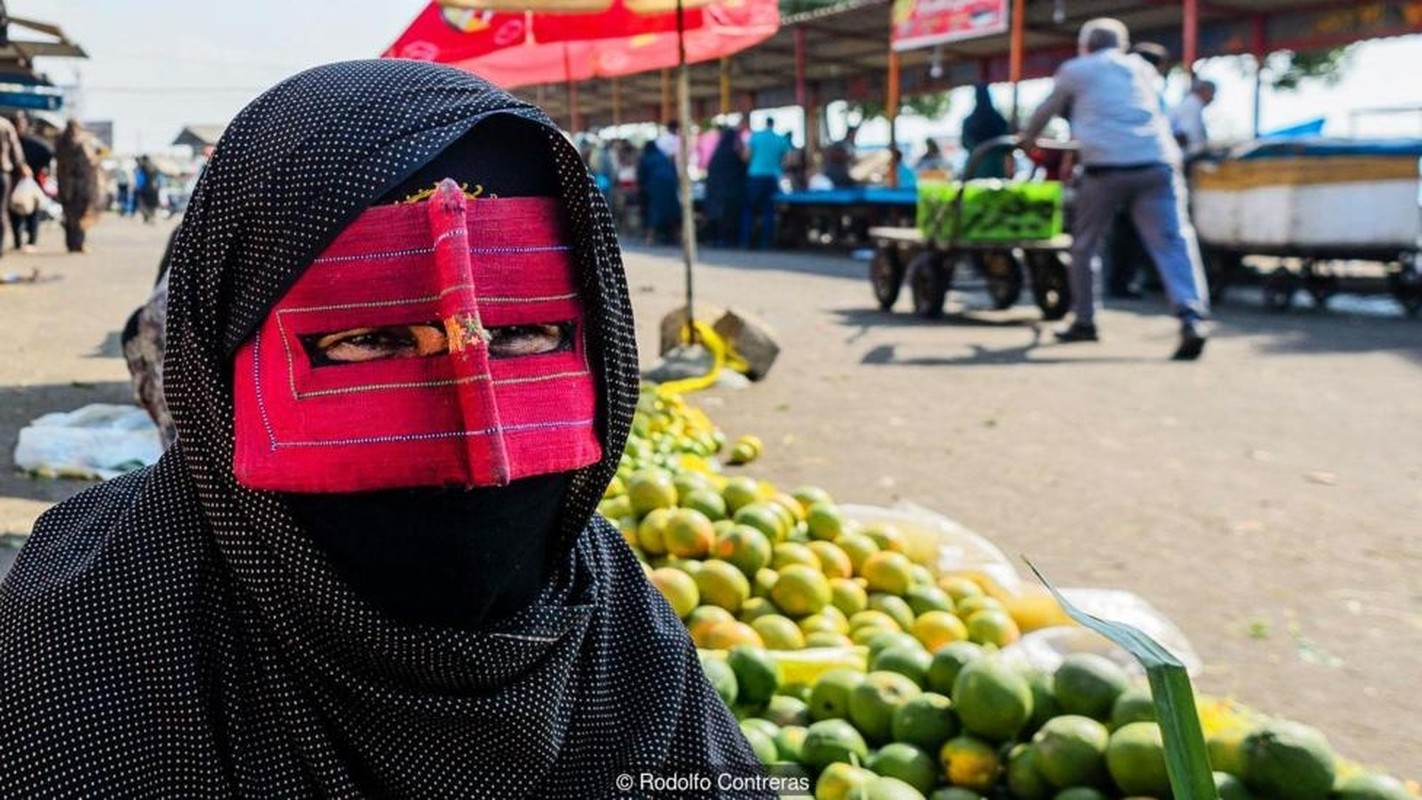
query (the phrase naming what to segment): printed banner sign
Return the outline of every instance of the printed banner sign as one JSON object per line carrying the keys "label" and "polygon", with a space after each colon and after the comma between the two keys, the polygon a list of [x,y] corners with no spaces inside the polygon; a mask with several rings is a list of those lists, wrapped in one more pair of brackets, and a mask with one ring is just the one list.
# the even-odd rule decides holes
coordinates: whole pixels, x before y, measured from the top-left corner
{"label": "printed banner sign", "polygon": [[901,51],[933,46],[937,44],[1003,33],[1008,30],[1008,0],[894,0],[891,38],[893,49]]}

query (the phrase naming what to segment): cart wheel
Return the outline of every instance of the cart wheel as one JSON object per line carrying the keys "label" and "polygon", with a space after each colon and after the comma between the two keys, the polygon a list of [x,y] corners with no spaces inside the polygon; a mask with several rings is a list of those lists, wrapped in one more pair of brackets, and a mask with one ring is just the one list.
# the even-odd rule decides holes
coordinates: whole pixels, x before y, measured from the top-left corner
{"label": "cart wheel", "polygon": [[1204,265],[1212,304],[1219,305],[1225,303],[1228,288],[1237,280],[1243,269],[1243,257],[1240,253],[1213,248],[1206,248],[1203,254]]}
{"label": "cart wheel", "polygon": [[881,311],[891,311],[899,296],[905,275],[905,268],[898,248],[893,245],[882,245],[877,248],[869,267],[869,276],[874,295]]}
{"label": "cart wheel", "polygon": [[1265,307],[1273,311],[1281,313],[1289,310],[1292,305],[1294,295],[1299,286],[1299,280],[1292,272],[1285,267],[1276,267],[1265,279],[1262,288]]}
{"label": "cart wheel", "polygon": [[1338,292],[1340,283],[1338,276],[1329,269],[1310,259],[1303,264],[1303,285],[1305,289],[1312,298],[1314,307],[1320,309],[1326,308],[1329,300]]}
{"label": "cart wheel", "polygon": [[1045,320],[1051,321],[1060,320],[1067,314],[1071,303],[1069,283],[1066,265],[1059,254],[1048,252],[1028,253],[1027,257],[1031,276],[1034,299]]}
{"label": "cart wheel", "polygon": [[915,256],[910,262],[907,270],[912,296],[914,313],[923,318],[936,318],[941,316],[951,280],[951,269],[940,254],[930,251],[925,251]]}
{"label": "cart wheel", "polygon": [[1415,264],[1404,262],[1399,270],[1389,274],[1389,283],[1393,295],[1401,305],[1407,317],[1416,317],[1422,310],[1422,273]]}
{"label": "cart wheel", "polygon": [[986,282],[988,291],[996,310],[1004,310],[1016,304],[1020,298],[1024,282],[1024,271],[1018,258],[1010,251],[992,251],[974,256],[974,264]]}

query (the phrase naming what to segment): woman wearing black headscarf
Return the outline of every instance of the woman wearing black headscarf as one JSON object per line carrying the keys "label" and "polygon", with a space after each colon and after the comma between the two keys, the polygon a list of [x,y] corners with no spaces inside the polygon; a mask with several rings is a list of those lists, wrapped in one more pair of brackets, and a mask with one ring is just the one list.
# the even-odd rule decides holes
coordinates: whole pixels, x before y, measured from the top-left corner
{"label": "woman wearing black headscarf", "polygon": [[[994,106],[989,87],[985,84],[980,84],[975,87],[975,107],[964,120],[961,133],[961,144],[969,154],[979,145],[991,139],[1009,134],[1010,128],[1008,121]],[[1005,176],[1005,156],[983,158],[972,175],[965,175],[964,178],[1001,178]]]}
{"label": "woman wearing black headscarf", "polygon": [[678,177],[674,161],[664,153],[654,140],[650,140],[644,145],[637,169],[638,183],[644,200],[645,244],[672,244],[676,239],[677,227],[681,219],[681,208],[678,193]]}
{"label": "woman wearing black headscarf", "polygon": [[740,226],[746,191],[747,164],[739,133],[734,127],[725,126],[720,129],[718,142],[708,163],[706,180],[705,209],[713,246],[733,246],[740,242]]}
{"label": "woman wearing black headscarf", "polygon": [[[602,797],[619,793],[619,774],[753,770],[754,756],[705,680],[687,635],[613,527],[592,513],[625,443],[637,395],[637,358],[625,279],[608,211],[575,151],[542,113],[464,72],[415,62],[389,60],[341,63],[306,71],[259,97],[228,126],[191,203],[172,255],[164,385],[179,440],[157,464],[79,494],[43,515],[0,591],[0,797]],[[390,433],[402,425],[453,420],[451,434]],[[548,319],[509,323],[524,312]]]}

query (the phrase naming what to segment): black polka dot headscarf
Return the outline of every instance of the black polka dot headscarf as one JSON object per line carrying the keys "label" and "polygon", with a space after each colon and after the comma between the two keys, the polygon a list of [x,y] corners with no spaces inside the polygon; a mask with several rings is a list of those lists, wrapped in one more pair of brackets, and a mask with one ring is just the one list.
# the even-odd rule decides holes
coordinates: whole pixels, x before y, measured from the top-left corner
{"label": "black polka dot headscarf", "polygon": [[[336,63],[297,75],[261,96],[236,118],[222,138],[188,210],[172,259],[165,388],[180,440],[157,464],[84,492],[44,514],[0,590],[0,798],[608,797],[650,794],[620,791],[622,772],[690,773],[753,769],[754,757],[730,715],[706,683],[682,625],[648,582],[617,531],[592,512],[624,446],[638,389],[634,329],[617,244],[606,207],[574,150],[541,112],[465,72],[409,60]],[[498,114],[523,118],[546,138],[574,247],[601,384],[603,461],[573,475],[560,519],[562,548],[551,578],[530,608],[478,631],[397,623],[353,595],[305,534],[279,495],[243,489],[232,479],[232,355],[316,254],[361,211],[480,122]]]}

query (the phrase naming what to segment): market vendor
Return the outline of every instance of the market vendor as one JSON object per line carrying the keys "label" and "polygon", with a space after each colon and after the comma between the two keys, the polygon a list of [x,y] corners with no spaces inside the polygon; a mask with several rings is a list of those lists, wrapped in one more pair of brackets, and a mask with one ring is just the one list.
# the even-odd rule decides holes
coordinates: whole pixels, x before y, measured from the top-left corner
{"label": "market vendor", "polygon": [[178,439],[159,462],[60,503],[39,520],[0,593],[0,797],[607,797],[633,775],[758,770],[735,721],[707,683],[684,627],[652,586],[617,530],[593,512],[622,454],[638,395],[637,355],[626,282],[609,213],[576,152],[543,113],[463,71],[416,62],[388,60],[339,63],[300,73],[255,100],[227,128],[188,210],[171,258],[164,387]]}
{"label": "market vendor", "polygon": [[1099,304],[1100,250],[1119,208],[1128,208],[1162,280],[1180,326],[1180,339],[1173,358],[1191,361],[1202,354],[1207,338],[1208,293],[1196,236],[1187,213],[1180,152],[1162,109],[1157,87],[1158,75],[1145,60],[1127,53],[1128,31],[1119,20],[1101,18],[1084,23],[1079,36],[1079,57],[1067,61],[1056,73],[1053,91],[1036,110],[1023,132],[1024,141],[1034,142],[1051,119],[1070,107],[1072,135],[1081,142],[1082,177],[1077,188],[1072,231],[1070,282],[1074,321],[1056,335],[1063,342],[1097,341],[1095,314]]}

